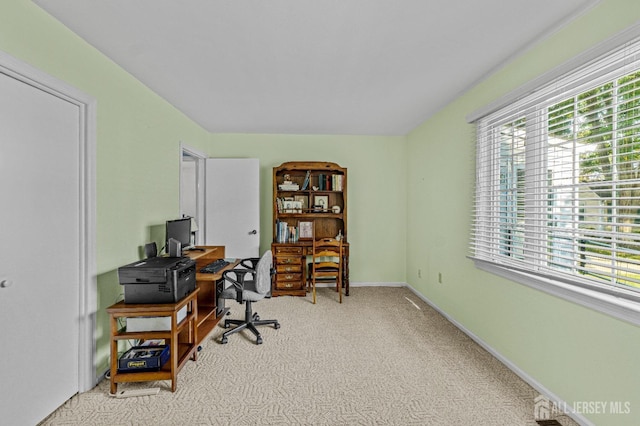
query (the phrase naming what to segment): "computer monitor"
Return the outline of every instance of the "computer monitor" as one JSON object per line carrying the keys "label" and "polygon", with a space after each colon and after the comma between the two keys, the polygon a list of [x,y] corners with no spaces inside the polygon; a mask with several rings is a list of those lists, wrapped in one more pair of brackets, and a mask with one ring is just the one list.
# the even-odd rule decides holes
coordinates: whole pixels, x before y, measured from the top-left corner
{"label": "computer monitor", "polygon": [[166,246],[168,251],[169,244],[168,244],[170,237],[180,242],[183,250],[188,249],[192,247],[191,240],[191,218],[189,217],[179,219],[166,221]]}

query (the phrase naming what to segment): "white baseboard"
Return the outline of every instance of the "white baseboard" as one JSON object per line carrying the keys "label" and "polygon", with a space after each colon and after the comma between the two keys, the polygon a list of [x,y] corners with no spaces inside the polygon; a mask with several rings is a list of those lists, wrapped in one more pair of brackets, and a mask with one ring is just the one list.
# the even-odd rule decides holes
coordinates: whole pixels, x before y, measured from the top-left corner
{"label": "white baseboard", "polygon": [[[404,283],[404,286],[411,290],[414,294],[438,312],[450,322],[488,352],[536,390],[543,396],[563,407],[570,407],[572,406],[561,399],[547,388],[514,364],[507,358],[502,355],[480,338],[439,308],[436,304],[420,293],[407,283]],[[566,415],[570,417],[581,425],[586,426],[593,426],[595,425],[580,413],[567,412]],[[391,286],[396,286],[395,283],[391,283]]]}
{"label": "white baseboard", "polygon": [[406,287],[408,283],[400,282],[350,282],[350,287]]}
{"label": "white baseboard", "polygon": [[[408,284],[401,282],[350,282],[350,288],[355,287],[406,287]],[[323,282],[321,283],[317,283],[316,286],[317,288],[322,287],[335,287],[335,282]]]}

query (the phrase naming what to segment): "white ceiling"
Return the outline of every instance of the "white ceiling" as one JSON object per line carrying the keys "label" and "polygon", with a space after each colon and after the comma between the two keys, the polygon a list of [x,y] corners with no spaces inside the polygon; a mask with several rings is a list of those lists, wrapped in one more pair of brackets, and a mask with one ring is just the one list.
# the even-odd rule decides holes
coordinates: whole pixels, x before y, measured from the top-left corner
{"label": "white ceiling", "polygon": [[404,135],[515,55],[597,2],[593,0],[158,0],[33,0],[37,4],[207,130],[217,133],[260,133]]}

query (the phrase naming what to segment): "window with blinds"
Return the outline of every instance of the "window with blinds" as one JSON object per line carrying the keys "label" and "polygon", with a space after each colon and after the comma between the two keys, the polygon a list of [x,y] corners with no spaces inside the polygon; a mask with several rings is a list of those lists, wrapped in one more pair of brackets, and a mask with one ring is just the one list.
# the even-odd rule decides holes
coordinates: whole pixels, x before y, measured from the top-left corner
{"label": "window with blinds", "polygon": [[607,54],[477,120],[477,156],[473,230],[470,245],[472,258],[515,270],[625,298],[640,302],[640,41],[633,41]]}

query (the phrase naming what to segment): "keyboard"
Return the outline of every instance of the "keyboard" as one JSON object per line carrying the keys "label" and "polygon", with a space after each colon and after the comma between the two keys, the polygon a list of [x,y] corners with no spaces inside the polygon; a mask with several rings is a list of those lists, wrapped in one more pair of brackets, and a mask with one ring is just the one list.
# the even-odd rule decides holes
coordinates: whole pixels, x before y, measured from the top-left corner
{"label": "keyboard", "polygon": [[206,265],[200,269],[200,273],[216,273],[218,272],[225,267],[231,263],[223,259],[218,259]]}

